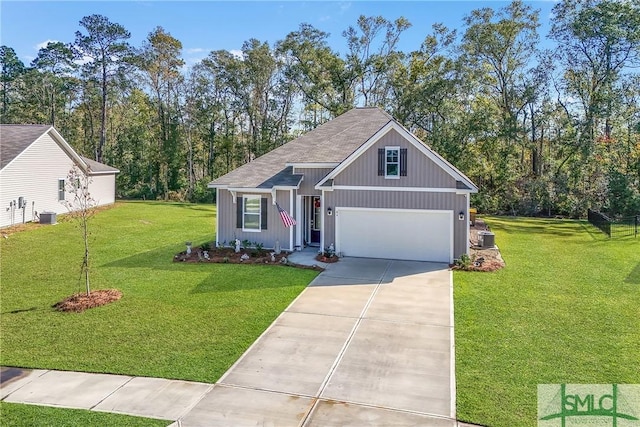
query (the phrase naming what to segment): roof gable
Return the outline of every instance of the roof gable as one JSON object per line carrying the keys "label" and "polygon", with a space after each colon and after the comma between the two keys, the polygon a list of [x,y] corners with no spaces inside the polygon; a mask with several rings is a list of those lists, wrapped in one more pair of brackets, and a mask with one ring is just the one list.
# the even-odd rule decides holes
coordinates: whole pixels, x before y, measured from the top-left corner
{"label": "roof gable", "polygon": [[52,127],[48,125],[20,125],[2,124],[0,127],[0,169],[2,169],[10,163],[39,138]]}
{"label": "roof gable", "polygon": [[473,182],[460,171],[438,154],[430,148],[414,135],[394,120],[388,123],[384,126],[349,156],[338,166],[317,183],[316,188],[320,189],[326,181],[334,179],[339,174],[353,164],[353,162],[361,156],[383,137],[393,130],[399,133],[404,139],[410,143],[434,163],[457,181],[461,182],[473,192],[477,192],[478,189]]}
{"label": "roof gable", "polygon": [[0,127],[0,169],[3,169],[23,153],[30,146],[45,134],[49,134],[51,137],[68,156],[85,172],[90,171],[90,175],[108,174],[119,173],[118,169],[106,165],[87,158],[79,156],[75,151],[55,128],[49,125],[25,125],[3,124]]}

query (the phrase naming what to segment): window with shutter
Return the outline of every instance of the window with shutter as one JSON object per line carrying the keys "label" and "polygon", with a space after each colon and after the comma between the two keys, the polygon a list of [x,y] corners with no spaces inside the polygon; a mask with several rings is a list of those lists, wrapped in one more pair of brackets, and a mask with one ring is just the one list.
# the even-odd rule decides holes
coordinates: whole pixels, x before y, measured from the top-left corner
{"label": "window with shutter", "polygon": [[390,179],[399,178],[400,174],[400,147],[385,147],[385,165],[384,170],[385,174],[385,178]]}
{"label": "window with shutter", "polygon": [[239,209],[242,209],[242,230],[250,232],[259,232],[261,229],[263,224],[262,219],[262,197],[255,195],[243,195]]}

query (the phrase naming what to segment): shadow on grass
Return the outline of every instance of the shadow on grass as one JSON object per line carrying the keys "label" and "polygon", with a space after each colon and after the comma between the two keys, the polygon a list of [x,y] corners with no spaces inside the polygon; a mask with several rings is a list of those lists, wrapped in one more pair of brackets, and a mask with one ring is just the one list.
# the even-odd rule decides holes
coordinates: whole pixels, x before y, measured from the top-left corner
{"label": "shadow on grass", "polygon": [[32,307],[25,309],[17,309],[0,313],[0,314],[4,315],[11,314],[17,314],[34,311],[40,311],[44,310],[44,308]]}
{"label": "shadow on grass", "polygon": [[488,219],[487,223],[493,231],[498,230],[508,233],[523,233],[528,234],[532,233],[545,234],[552,234],[558,236],[576,236],[576,227],[577,221],[573,220],[546,219],[542,218],[508,217],[494,217]]}
{"label": "shadow on grass", "polygon": [[173,258],[175,254],[184,249],[184,245],[170,245],[157,249],[143,252],[101,265],[101,267],[114,268],[150,269],[170,272],[193,273],[201,273],[198,279],[202,277],[202,273],[206,274],[205,279],[200,281],[189,293],[195,294],[240,291],[245,290],[287,288],[295,285],[295,277],[290,274],[295,267],[276,265],[234,264],[210,263],[206,262],[198,263],[174,262]]}
{"label": "shadow on grass", "polygon": [[[220,293],[243,291],[261,289],[271,289],[286,288],[296,286],[292,282],[285,277],[278,281],[278,277],[288,272],[284,269],[295,267],[275,266],[245,265],[238,264],[234,265],[223,265],[217,264],[221,269],[210,275],[203,280],[190,291],[191,294]],[[267,274],[263,274],[265,269],[272,269]]]}
{"label": "shadow on grass", "polygon": [[640,263],[638,263],[632,270],[629,275],[625,278],[624,282],[626,283],[633,284],[640,284]]}
{"label": "shadow on grass", "polygon": [[130,256],[106,263],[101,265],[103,267],[128,268],[149,268],[163,270],[169,270],[173,271],[178,270],[180,265],[185,263],[179,263],[173,262],[173,258],[176,254],[185,249],[184,244],[173,244],[151,250],[140,252]]}

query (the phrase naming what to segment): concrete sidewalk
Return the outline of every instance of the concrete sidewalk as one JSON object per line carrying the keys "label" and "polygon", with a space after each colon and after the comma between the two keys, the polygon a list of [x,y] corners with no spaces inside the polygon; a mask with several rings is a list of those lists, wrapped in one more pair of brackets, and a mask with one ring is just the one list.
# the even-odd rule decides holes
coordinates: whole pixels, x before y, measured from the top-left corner
{"label": "concrete sidewalk", "polygon": [[2,368],[3,381],[0,387],[0,400],[7,402],[92,410],[167,420],[177,420],[195,406],[214,385],[210,384],[163,379],[104,374],[43,370],[30,370],[15,368]]}

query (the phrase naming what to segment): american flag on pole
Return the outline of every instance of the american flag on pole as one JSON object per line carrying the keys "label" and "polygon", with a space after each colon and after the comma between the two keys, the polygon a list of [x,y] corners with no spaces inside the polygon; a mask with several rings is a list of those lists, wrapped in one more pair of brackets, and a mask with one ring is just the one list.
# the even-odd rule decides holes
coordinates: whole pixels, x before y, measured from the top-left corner
{"label": "american flag on pole", "polygon": [[286,210],[282,209],[278,203],[276,203],[276,206],[278,210],[283,223],[285,227],[290,227],[297,224],[295,220],[292,216],[288,214]]}

